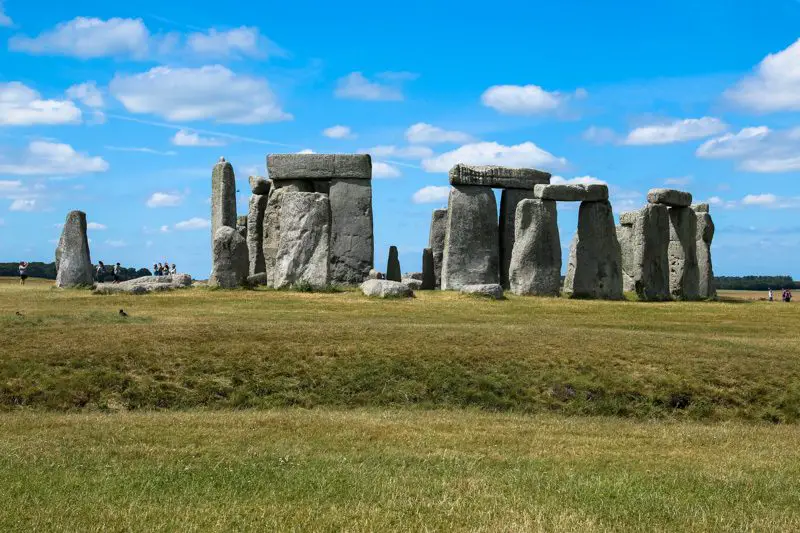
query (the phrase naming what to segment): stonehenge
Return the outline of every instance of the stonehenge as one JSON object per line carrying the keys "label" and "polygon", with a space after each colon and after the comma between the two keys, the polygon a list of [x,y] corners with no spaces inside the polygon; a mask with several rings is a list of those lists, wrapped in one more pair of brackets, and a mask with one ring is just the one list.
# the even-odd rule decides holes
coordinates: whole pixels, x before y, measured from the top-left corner
{"label": "stonehenge", "polygon": [[212,272],[208,283],[209,287],[216,287],[228,289],[239,287],[244,285],[247,279],[248,271],[248,257],[246,241],[237,230],[229,226],[222,226],[217,231],[213,239],[212,256]]}
{"label": "stonehenge", "polygon": [[386,280],[399,282],[402,281],[402,273],[399,260],[398,250],[396,246],[390,246],[387,263],[386,276]]}
{"label": "stonehenge", "polygon": [[66,218],[55,254],[55,260],[57,273],[56,286],[61,288],[80,287],[93,287],[93,267],[91,262],[87,231],[87,224],[86,213],[79,211],[70,211]]}
{"label": "stonehenge", "polygon": [[231,164],[221,157],[217,164],[213,167],[212,174],[211,219],[211,235],[213,241],[219,228],[225,226],[236,228],[237,224],[236,195],[236,189],[234,169]]}
{"label": "stonehenge", "polygon": [[431,248],[424,248],[422,256],[422,281],[421,290],[434,290],[436,286],[436,281],[434,261],[434,256]]}
{"label": "stonehenge", "polygon": [[716,297],[716,290],[714,286],[714,281],[713,268],[711,258],[711,244],[715,230],[714,224],[709,213],[709,208],[708,204],[700,204],[691,206],[696,215],[697,232],[696,235],[696,247],[699,277],[698,284],[699,298],[712,299]]}
{"label": "stonehenge", "polygon": [[501,193],[501,200],[499,220],[500,250],[500,281],[502,286],[506,289],[510,288],[509,272],[515,241],[516,226],[515,222],[516,218],[517,208],[521,201],[534,198],[533,191],[528,189],[503,189]]}
{"label": "stonehenge", "polygon": [[330,282],[330,267],[329,263],[331,228],[331,215],[329,197],[321,193],[289,191],[281,195],[280,218],[280,232],[276,251],[272,284],[274,288],[282,288],[304,283],[316,288],[326,287]]}
{"label": "stonehenge", "polygon": [[514,294],[523,295],[558,296],[561,288],[561,271],[562,263],[560,239],[557,221],[556,202],[551,200],[528,199],[520,202],[516,210],[516,223],[515,232],[518,237],[514,246],[508,274],[511,290]]}
{"label": "stonehenge", "polygon": [[664,205],[650,203],[637,212],[627,212],[620,215],[620,224],[617,228],[617,235],[622,251],[622,265],[625,291],[636,292],[639,299],[650,301],[661,301],[670,299],[669,280],[669,261],[668,246],[670,233],[668,207]]}
{"label": "stonehenge", "polygon": [[672,297],[676,299],[690,300],[699,298],[699,274],[697,256],[697,219],[694,211],[689,207],[669,207],[670,236],[668,248],[669,258],[669,286]]}
{"label": "stonehenge", "polygon": [[247,218],[247,241],[249,261],[249,275],[254,275],[260,273],[265,273],[265,262],[263,250],[263,229],[264,217],[269,193],[271,189],[271,182],[261,177],[251,176],[249,179],[252,193],[249,200],[249,206]]}
{"label": "stonehenge", "polygon": [[429,236],[429,247],[432,251],[433,255],[435,280],[435,286],[440,288],[441,282],[441,273],[444,251],[444,247],[447,223],[447,209],[435,209],[432,214]]}

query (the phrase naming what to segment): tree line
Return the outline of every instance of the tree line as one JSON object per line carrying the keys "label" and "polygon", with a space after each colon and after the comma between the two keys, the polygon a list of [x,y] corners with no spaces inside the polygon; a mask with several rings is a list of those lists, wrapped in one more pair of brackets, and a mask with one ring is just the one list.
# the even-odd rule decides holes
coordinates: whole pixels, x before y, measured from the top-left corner
{"label": "tree line", "polygon": [[789,288],[800,288],[800,284],[794,281],[791,276],[720,276],[714,278],[715,286],[718,290],[750,290],[765,291],[771,288],[775,290]]}
{"label": "tree line", "polygon": [[[28,264],[27,275],[32,278],[38,278],[56,280],[56,272],[55,263],[32,262]],[[152,275],[151,271],[145,268],[137,269],[136,268],[122,267],[120,278],[123,281]],[[0,276],[18,276],[19,272],[19,263],[0,263]],[[110,281],[113,276],[113,265],[105,265],[105,270],[106,279]]]}

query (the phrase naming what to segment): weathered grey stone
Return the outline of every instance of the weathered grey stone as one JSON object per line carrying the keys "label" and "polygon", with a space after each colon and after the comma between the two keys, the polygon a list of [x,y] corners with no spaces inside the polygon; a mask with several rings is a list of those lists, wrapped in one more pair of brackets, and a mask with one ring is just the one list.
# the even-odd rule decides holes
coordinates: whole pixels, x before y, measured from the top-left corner
{"label": "weathered grey stone", "polygon": [[255,287],[267,285],[269,281],[266,272],[261,272],[247,276],[247,285],[251,287]]}
{"label": "weathered grey stone", "polygon": [[249,275],[266,272],[265,262],[263,250],[264,226],[264,220],[268,199],[268,195],[251,194],[249,204],[247,230],[247,241],[249,261]]}
{"label": "weathered grey stone", "polygon": [[458,164],[449,170],[449,180],[451,185],[468,186],[480,186],[500,188],[518,188],[532,190],[536,184],[546,184],[550,182],[551,174],[534,169],[524,168],[512,168],[497,166],[481,166]]}
{"label": "weathered grey stone", "polygon": [[623,212],[619,215],[620,225],[625,226],[632,226],[636,223],[637,217],[640,215],[639,211],[630,211],[626,212]]}
{"label": "weathered grey stone", "polygon": [[87,228],[86,213],[79,211],[70,211],[66,218],[55,254],[57,271],[56,286],[64,288],[73,287],[91,287],[93,283],[93,272],[87,235]]}
{"label": "weathered grey stone", "polygon": [[442,271],[442,290],[456,290],[465,285],[476,284],[491,284],[499,282],[499,234],[496,199],[491,188],[483,186],[471,186],[460,185],[451,187],[448,206],[447,226]]}
{"label": "weathered grey stone", "polygon": [[374,265],[374,250],[372,192],[371,181],[363,179],[337,179],[330,181],[329,194],[332,221],[331,230],[331,278],[334,284],[359,284],[364,281]]}
{"label": "weathered grey stone", "polygon": [[621,253],[621,263],[623,286],[623,292],[631,292],[635,291],[635,284],[633,278],[630,274],[633,270],[633,258],[634,252],[631,239],[633,229],[631,225],[616,225],[616,231],[617,239],[620,245]]}
{"label": "weathered grey stone", "polygon": [[691,193],[672,189],[656,188],[649,191],[647,196],[647,200],[649,203],[666,205],[672,207],[689,207],[692,202],[692,197]]}
{"label": "weathered grey stone", "polygon": [[460,288],[460,293],[468,295],[483,297],[499,300],[504,299],[503,288],[498,284],[468,284],[470,285],[465,285]]}
{"label": "weathered grey stone", "polygon": [[262,233],[263,244],[262,249],[264,257],[265,267],[269,285],[271,286],[274,279],[275,261],[280,239],[280,215],[282,199],[284,195],[292,191],[288,188],[273,187],[270,192],[265,210]]}
{"label": "weathered grey stone", "polygon": [[398,250],[396,246],[390,246],[389,250],[386,273],[386,280],[393,281],[402,282],[402,275],[399,260]]}
{"label": "weathered grey stone", "polygon": [[237,224],[236,228],[240,235],[246,240],[247,238],[247,221],[248,219],[247,215],[241,215],[237,217]]}
{"label": "weathered grey stone", "polygon": [[564,285],[564,292],[575,298],[613,299],[622,299],[623,295],[620,246],[617,240],[612,208],[608,201],[600,202],[582,202],[579,210],[578,229],[571,246],[568,267]]}
{"label": "weathered grey stone", "polygon": [[217,230],[224,226],[236,228],[237,215],[236,206],[236,187],[234,171],[232,165],[223,158],[220,158],[220,160],[214,167],[212,171],[211,223],[211,230],[212,240],[215,238]]}
{"label": "weathered grey stone", "polygon": [[174,290],[192,286],[192,279],[190,275],[186,274],[173,274],[175,275],[157,276],[146,276],[118,283],[98,283],[95,287],[94,292],[98,294],[113,294],[117,293],[142,294]]}
{"label": "weathered grey stone", "polygon": [[295,180],[286,180],[273,181],[272,190],[283,189],[287,192],[315,192],[314,186],[314,182],[309,180],[303,180],[299,179]]}
{"label": "weathered grey stone", "polygon": [[431,248],[424,248],[422,256],[422,270],[421,290],[434,290],[436,286],[436,281],[434,261],[434,256]]}
{"label": "weathered grey stone", "polygon": [[669,283],[671,296],[676,299],[691,300],[699,298],[699,275],[697,255],[697,219],[694,211],[688,207],[670,207],[669,212],[670,228],[669,257],[670,279]]}
{"label": "weathered grey stone", "polygon": [[[311,181],[313,188],[313,192],[317,192],[322,193],[328,195],[330,194],[331,182],[330,178],[323,180],[313,180]],[[361,180],[362,182],[365,180]]]}
{"label": "weathered grey stone", "polygon": [[241,286],[245,283],[248,273],[248,253],[246,241],[234,228],[227,226],[221,226],[215,233],[212,250],[212,272],[208,282],[208,286],[231,289]]}
{"label": "weathered grey stone", "polygon": [[510,288],[509,275],[509,271],[515,240],[515,223],[517,207],[522,200],[534,198],[533,191],[526,189],[503,189],[501,195],[501,201],[499,218],[500,256],[500,285],[506,289]]}
{"label": "weathered grey stone", "polygon": [[691,205],[691,208],[697,213],[709,213],[709,204],[707,203],[697,203],[699,204],[695,204]]}
{"label": "weathered grey stone", "polygon": [[403,274],[403,278],[413,279],[417,280],[422,281],[424,276],[423,272],[407,272]]}
{"label": "weathered grey stone", "polygon": [[367,296],[373,297],[388,298],[413,297],[413,291],[406,285],[400,282],[387,280],[369,279],[362,283],[360,287],[363,293]]}
{"label": "weathered grey stone", "polygon": [[432,214],[429,236],[429,246],[433,251],[434,268],[436,283],[436,287],[441,287],[441,274],[447,225],[447,209],[435,209]]}
{"label": "weathered grey stone", "polygon": [[547,200],[562,201],[603,201],[608,199],[608,187],[604,184],[543,184],[535,186],[534,191],[535,198]]}
{"label": "weathered grey stone", "polygon": [[299,179],[328,179],[337,178],[360,179],[371,179],[372,171],[371,157],[366,154],[270,154],[267,159],[267,167],[270,178],[274,180]]}
{"label": "weathered grey stone", "polygon": [[319,193],[295,192],[287,192],[282,195],[280,214],[280,235],[275,260],[273,287],[282,288],[304,283],[316,288],[327,287],[330,283],[329,269],[330,245],[330,228],[331,224],[330,203],[328,197]]}
{"label": "weathered grey stone", "polygon": [[374,269],[371,269],[368,275],[368,279],[382,280],[385,279],[385,274],[378,271]]}
{"label": "weathered grey stone", "polygon": [[558,296],[560,292],[562,259],[559,232],[557,221],[556,201],[528,199],[519,203],[516,215],[516,238],[509,270],[510,287],[513,294],[521,295]]}
{"label": "weathered grey stone", "polygon": [[251,189],[251,193],[255,195],[268,195],[271,187],[271,181],[266,178],[259,176],[249,176],[249,182]]}
{"label": "weathered grey stone", "polygon": [[639,211],[635,212],[634,223],[629,229],[629,237],[623,248],[623,268],[640,300],[653,301],[670,300],[669,279],[669,218],[668,209],[665,205],[648,204]]}
{"label": "weathered grey stone", "polygon": [[411,278],[406,278],[404,277],[401,282],[406,285],[411,289],[415,291],[418,290],[422,290],[423,281]]}
{"label": "weathered grey stone", "polygon": [[714,224],[708,212],[696,211],[697,226],[696,231],[696,250],[697,256],[699,277],[698,284],[698,292],[700,298],[716,298],[716,292],[711,255],[711,246],[715,230]]}

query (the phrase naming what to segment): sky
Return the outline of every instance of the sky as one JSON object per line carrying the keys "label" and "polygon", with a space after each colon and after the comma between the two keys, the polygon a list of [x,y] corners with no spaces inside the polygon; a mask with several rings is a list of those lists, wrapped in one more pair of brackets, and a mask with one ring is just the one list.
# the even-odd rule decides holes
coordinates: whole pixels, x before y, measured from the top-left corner
{"label": "sky", "polygon": [[[800,3],[796,0],[672,0],[599,2],[592,0],[493,2],[277,2],[141,1],[133,2],[0,0],[0,261],[51,261],[66,213],[74,208],[87,212],[92,259],[144,268],[165,260],[201,279],[210,273],[210,176],[220,155],[232,163],[237,177],[239,214],[247,213],[248,175],[265,175],[267,153],[372,153],[376,269],[384,270],[390,244],[398,246],[403,271],[419,271],[433,209],[447,205],[448,169],[457,162],[539,168],[553,173],[553,182],[607,182],[615,214],[643,206],[648,188],[668,187],[691,191],[696,202],[709,202],[716,229],[712,256],[717,275],[800,274]],[[577,222],[577,204],[560,203],[559,226],[565,256]]]}

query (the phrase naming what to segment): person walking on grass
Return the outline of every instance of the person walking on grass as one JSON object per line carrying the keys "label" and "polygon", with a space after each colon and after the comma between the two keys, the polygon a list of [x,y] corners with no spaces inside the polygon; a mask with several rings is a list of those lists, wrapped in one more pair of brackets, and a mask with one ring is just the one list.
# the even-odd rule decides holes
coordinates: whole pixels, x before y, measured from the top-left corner
{"label": "person walking on grass", "polygon": [[22,260],[19,264],[19,269],[20,285],[24,286],[26,281],[28,277],[27,273],[28,263]]}
{"label": "person walking on grass", "polygon": [[121,270],[121,266],[119,262],[118,262],[114,265],[113,270],[113,277],[114,283],[118,283],[120,282]]}
{"label": "person walking on grass", "polygon": [[104,282],[105,272],[105,266],[103,262],[99,261],[97,266],[96,269],[96,281],[100,283]]}
{"label": "person walking on grass", "polygon": [[770,287],[768,290],[768,300],[769,302],[773,302],[773,291]]}

